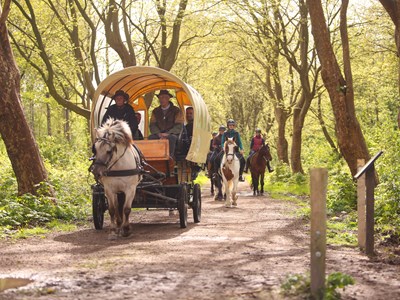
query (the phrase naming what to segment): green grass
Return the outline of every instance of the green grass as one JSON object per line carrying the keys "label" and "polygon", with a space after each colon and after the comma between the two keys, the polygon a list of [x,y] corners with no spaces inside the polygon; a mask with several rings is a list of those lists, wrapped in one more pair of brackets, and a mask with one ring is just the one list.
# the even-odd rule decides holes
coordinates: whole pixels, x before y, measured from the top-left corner
{"label": "green grass", "polygon": [[0,227],[0,239],[8,238],[17,239],[23,239],[31,237],[44,237],[48,234],[54,232],[72,232],[78,228],[78,225],[75,221],[74,223],[57,220],[55,219],[48,223],[44,224],[40,226],[30,227],[21,227],[14,229],[10,226],[4,226]]}
{"label": "green grass", "polygon": [[358,242],[357,237],[357,224],[355,214],[357,213],[355,212],[349,214],[341,216],[340,217],[336,216],[329,218],[327,222],[327,243],[329,244],[345,246],[356,247]]}

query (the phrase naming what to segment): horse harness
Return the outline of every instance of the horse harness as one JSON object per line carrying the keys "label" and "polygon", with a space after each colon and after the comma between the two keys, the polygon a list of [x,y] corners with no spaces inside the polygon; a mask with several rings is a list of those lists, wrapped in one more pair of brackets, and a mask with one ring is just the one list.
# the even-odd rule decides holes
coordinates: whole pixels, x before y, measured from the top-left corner
{"label": "horse harness", "polygon": [[127,144],[122,155],[109,166],[113,156],[113,153],[116,152],[116,146],[111,143],[108,139],[103,137],[104,138],[96,138],[96,142],[100,141],[110,145],[112,149],[109,153],[109,159],[105,162],[99,160],[95,158],[90,158],[93,160],[92,164],[89,168],[89,171],[92,172],[94,164],[95,165],[105,166],[107,169],[103,174],[103,176],[108,177],[123,177],[128,176],[139,175],[145,173],[145,172],[142,166],[142,162],[143,156],[140,150],[134,145],[132,145],[137,151],[139,153],[140,159],[135,156],[136,163],[137,167],[136,169],[120,170],[110,170],[118,161],[119,159],[123,157],[127,150],[129,146]]}

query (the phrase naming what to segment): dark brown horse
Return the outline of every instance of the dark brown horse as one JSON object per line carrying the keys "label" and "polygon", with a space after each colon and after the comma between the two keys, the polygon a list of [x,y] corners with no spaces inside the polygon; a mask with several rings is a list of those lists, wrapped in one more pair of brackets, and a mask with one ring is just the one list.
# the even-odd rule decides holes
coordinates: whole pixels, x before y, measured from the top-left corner
{"label": "dark brown horse", "polygon": [[[259,149],[250,159],[250,167],[252,179],[253,195],[263,195],[264,191],[264,176],[265,170],[267,166],[268,161],[271,161],[272,159],[269,146],[270,145],[266,144]],[[259,191],[259,187],[258,189],[259,183],[261,187]]]}

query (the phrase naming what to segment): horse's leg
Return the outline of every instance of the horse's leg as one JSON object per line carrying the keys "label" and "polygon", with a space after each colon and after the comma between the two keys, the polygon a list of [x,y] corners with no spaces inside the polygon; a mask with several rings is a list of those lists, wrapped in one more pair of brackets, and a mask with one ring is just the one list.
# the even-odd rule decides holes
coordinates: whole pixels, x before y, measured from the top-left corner
{"label": "horse's leg", "polygon": [[126,195],[123,193],[117,193],[117,209],[116,220],[117,228],[120,229],[122,224],[123,209],[125,201]]}
{"label": "horse's leg", "polygon": [[237,198],[238,200],[237,191],[238,181],[236,180],[233,181],[232,199],[232,204],[233,206],[237,206]]}
{"label": "horse's leg", "polygon": [[260,180],[261,190],[260,194],[261,193],[262,196],[264,193],[264,177],[265,169],[263,173],[262,171],[260,178],[261,176]]}
{"label": "horse's leg", "polygon": [[119,231],[119,230],[116,225],[116,214],[118,214],[118,209],[116,205],[117,201],[117,195],[112,193],[106,193],[106,194],[108,201],[108,210],[110,215],[111,225],[111,231],[108,237],[109,240],[112,240],[117,238]]}
{"label": "horse's leg", "polygon": [[211,195],[214,196],[214,184],[212,176],[214,175],[212,175],[210,176],[211,186]]}
{"label": "horse's leg", "polygon": [[251,169],[252,184],[253,196],[257,195],[256,194],[255,185],[256,187],[255,180],[255,175],[253,171]]}
{"label": "horse's leg", "polygon": [[231,206],[231,193],[230,188],[230,184],[224,177],[223,182],[223,183],[225,187],[226,198],[225,203],[225,207],[226,207],[230,208]]}
{"label": "horse's leg", "polygon": [[122,236],[126,237],[129,236],[130,232],[129,233],[130,229],[129,216],[131,212],[132,204],[132,203],[134,199],[136,191],[136,185],[138,184],[132,184],[131,187],[135,187],[126,191],[126,195],[125,202],[123,207],[122,226]]}

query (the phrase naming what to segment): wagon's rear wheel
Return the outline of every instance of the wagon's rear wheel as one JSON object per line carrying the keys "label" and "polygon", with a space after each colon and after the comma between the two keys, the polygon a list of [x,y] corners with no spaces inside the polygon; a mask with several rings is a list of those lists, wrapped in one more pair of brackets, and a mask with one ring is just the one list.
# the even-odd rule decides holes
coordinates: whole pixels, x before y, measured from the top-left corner
{"label": "wagon's rear wheel", "polygon": [[105,197],[104,190],[102,186],[98,184],[92,186],[92,212],[94,225],[96,230],[100,230],[103,228],[104,218],[104,213],[106,210],[106,202]]}
{"label": "wagon's rear wheel", "polygon": [[199,184],[195,184],[193,188],[193,202],[192,206],[193,212],[194,223],[199,223],[201,220],[201,189]]}
{"label": "wagon's rear wheel", "polygon": [[187,213],[188,207],[188,193],[187,186],[185,183],[182,187],[181,193],[179,198],[177,202],[177,207],[179,212],[180,226],[182,228],[186,228],[187,226],[187,221],[188,211]]}

